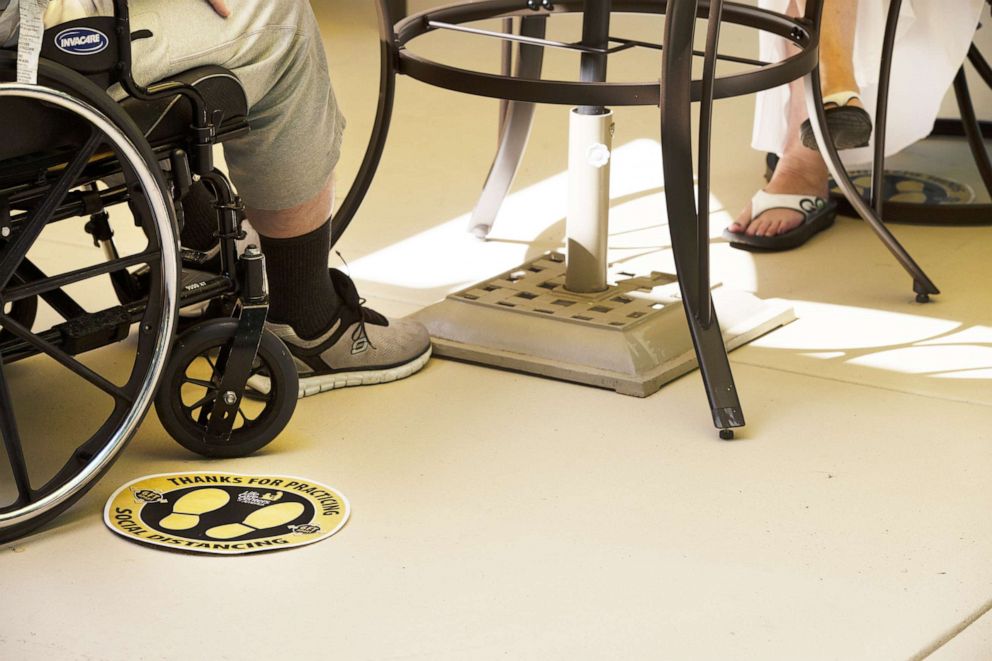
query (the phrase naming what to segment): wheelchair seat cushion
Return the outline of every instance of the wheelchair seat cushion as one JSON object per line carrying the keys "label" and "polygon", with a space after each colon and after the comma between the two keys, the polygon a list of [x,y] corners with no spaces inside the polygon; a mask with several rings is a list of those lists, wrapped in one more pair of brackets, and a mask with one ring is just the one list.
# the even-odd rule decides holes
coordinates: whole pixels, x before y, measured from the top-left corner
{"label": "wheelchair seat cushion", "polygon": [[[78,144],[88,129],[85,121],[63,111],[20,98],[0,98],[0,126],[15,126],[17,130],[5,133],[0,145],[0,162],[59,151],[63,147]],[[218,126],[218,143],[233,132],[247,128],[248,103],[245,91],[241,83],[233,73],[221,67],[209,66],[187,71],[169,79],[190,84],[203,95],[209,113]],[[128,97],[122,100],[120,105],[130,116],[154,148],[172,145],[181,146],[189,139],[192,116],[190,105],[183,97],[176,95],[148,102]]]}
{"label": "wheelchair seat cushion", "polygon": [[[228,70],[218,66],[207,66],[190,70],[172,77],[168,80],[192,85],[204,98],[209,114],[215,121],[221,136],[232,127],[242,126],[247,122],[248,102],[245,90],[240,80]],[[190,104],[179,95],[149,102],[127,97],[121,103],[122,107],[131,116],[153,146],[179,142],[188,135],[190,126],[193,120]]]}

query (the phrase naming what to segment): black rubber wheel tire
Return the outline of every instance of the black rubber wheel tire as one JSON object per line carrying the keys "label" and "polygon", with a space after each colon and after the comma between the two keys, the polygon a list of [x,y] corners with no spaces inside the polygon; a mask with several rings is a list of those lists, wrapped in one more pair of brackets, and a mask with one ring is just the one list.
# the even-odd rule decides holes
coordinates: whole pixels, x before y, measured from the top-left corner
{"label": "black rubber wheel tire", "polygon": [[[7,314],[18,323],[26,328],[31,329],[35,322],[38,308],[38,300],[36,296],[30,298],[22,299],[9,304],[9,310]],[[0,344],[13,338],[12,334],[4,330],[0,330]]]}
{"label": "black rubber wheel tire", "polygon": [[266,371],[271,380],[272,388],[264,409],[250,423],[246,418],[243,426],[232,431],[230,441],[223,445],[207,443],[203,437],[203,428],[191,415],[199,408],[190,408],[184,403],[182,389],[187,380],[187,371],[193,362],[211,350],[220,348],[233,340],[239,323],[236,319],[227,318],[204,321],[185,332],[176,342],[155,400],[157,414],[164,428],[180,445],[193,452],[209,458],[231,458],[248,456],[270,443],[280,434],[289,422],[297,404],[298,374],[292,356],[280,339],[269,331],[263,332],[256,360],[260,368]]}

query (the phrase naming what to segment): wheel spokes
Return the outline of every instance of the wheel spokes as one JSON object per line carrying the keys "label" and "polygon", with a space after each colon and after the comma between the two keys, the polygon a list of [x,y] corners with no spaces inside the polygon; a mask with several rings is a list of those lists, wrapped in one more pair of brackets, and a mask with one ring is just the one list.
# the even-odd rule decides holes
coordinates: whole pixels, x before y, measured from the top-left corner
{"label": "wheel spokes", "polygon": [[196,379],[188,376],[183,377],[183,383],[194,385],[205,388],[211,390],[216,390],[216,386],[214,383],[200,379]]}
{"label": "wheel spokes", "polygon": [[261,418],[265,411],[267,407],[263,407],[261,411],[253,418],[249,418],[240,407],[237,412],[242,418],[245,422],[247,426],[255,423]]}
{"label": "wheel spokes", "polygon": [[161,253],[157,251],[148,251],[142,253],[89,267],[78,269],[58,276],[54,276],[9,288],[4,295],[4,299],[11,302],[35,296],[40,296],[89,279],[140,264],[151,264],[161,259]]}
{"label": "wheel spokes", "polygon": [[[60,315],[67,321],[86,314],[86,310],[64,291],[58,290],[40,293],[41,297]],[[29,259],[25,258],[12,279],[18,286],[40,281],[48,280],[48,276]]]}
{"label": "wheel spokes", "polygon": [[61,204],[98,148],[105,140],[103,133],[92,126],[88,139],[69,163],[60,177],[50,190],[48,195],[36,208],[17,237],[0,249],[0,289],[5,288],[32,245],[48,224],[55,212]]}
{"label": "wheel spokes", "polygon": [[115,402],[123,401],[129,403],[134,403],[134,396],[114,384],[58,347],[36,335],[6,315],[0,315],[0,320],[5,330],[53,359],[94,386],[114,398]]}
{"label": "wheel spokes", "polygon": [[191,405],[182,407],[190,414],[201,408],[208,403],[215,401],[217,396],[216,391],[213,391]]}
{"label": "wheel spokes", "polygon": [[32,491],[20,437],[17,427],[13,405],[7,383],[2,360],[0,360],[0,410],[3,414],[0,418],[0,431],[18,493],[18,503],[25,503],[30,502]]}
{"label": "wheel spokes", "polygon": [[[181,385],[190,385],[205,389],[207,393],[190,405],[180,403],[181,407],[190,418],[196,424],[206,428],[209,424],[213,409],[213,405],[219,396],[218,383],[224,378],[217,367],[225,359],[223,347],[217,356],[212,357],[210,353],[217,348],[207,350],[200,354],[187,366],[181,381]],[[257,415],[249,417],[240,406],[234,415],[240,416],[246,427],[256,423],[264,414],[272,400],[272,393],[257,393],[256,399],[265,403]],[[197,359],[203,359],[211,368],[211,381],[190,376],[188,372]],[[266,373],[268,367],[260,360],[257,365],[252,367],[248,379]],[[182,392],[179,396],[182,402]]]}

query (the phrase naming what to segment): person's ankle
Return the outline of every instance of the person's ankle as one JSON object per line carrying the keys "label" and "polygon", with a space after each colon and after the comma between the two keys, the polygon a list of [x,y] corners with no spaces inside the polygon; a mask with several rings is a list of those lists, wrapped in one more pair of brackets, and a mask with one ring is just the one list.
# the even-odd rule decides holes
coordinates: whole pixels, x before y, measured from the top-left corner
{"label": "person's ankle", "polygon": [[783,155],[776,168],[768,187],[773,188],[785,187],[796,192],[815,192],[820,195],[828,186],[828,174],[821,160],[819,164],[811,163],[808,158],[798,159],[790,159]]}

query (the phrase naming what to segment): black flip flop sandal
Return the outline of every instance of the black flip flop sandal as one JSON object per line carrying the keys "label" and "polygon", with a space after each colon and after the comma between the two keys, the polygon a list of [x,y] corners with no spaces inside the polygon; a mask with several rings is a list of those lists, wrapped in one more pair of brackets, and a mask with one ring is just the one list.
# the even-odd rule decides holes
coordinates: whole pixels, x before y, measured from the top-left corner
{"label": "black flip flop sandal", "polygon": [[[824,98],[824,105],[834,106],[826,109],[827,127],[835,145],[838,150],[844,150],[864,147],[869,145],[873,129],[871,117],[863,108],[848,105],[852,99],[860,98],[858,94],[847,90]],[[808,119],[801,126],[801,139],[804,146],[814,150],[818,149],[816,138],[811,123]]]}
{"label": "black flip flop sandal", "polygon": [[750,236],[743,232],[737,233],[725,230],[722,235],[735,248],[749,251],[772,252],[789,250],[801,246],[816,234],[832,226],[837,215],[837,206],[835,202],[814,196],[775,194],[759,191],[752,200],[752,221],[767,211],[773,209],[789,209],[804,214],[804,220],[799,226],[785,233],[774,236]]}

